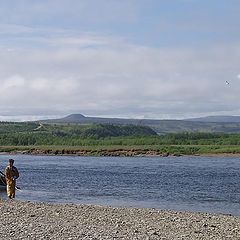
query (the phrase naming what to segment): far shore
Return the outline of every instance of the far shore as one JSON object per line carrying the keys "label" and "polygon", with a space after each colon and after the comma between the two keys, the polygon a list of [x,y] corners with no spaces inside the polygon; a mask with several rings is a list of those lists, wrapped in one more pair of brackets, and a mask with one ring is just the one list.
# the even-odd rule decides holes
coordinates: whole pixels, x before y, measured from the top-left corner
{"label": "far shore", "polygon": [[180,212],[169,210],[146,209],[136,208],[118,208],[102,206],[65,204],[57,204],[39,203],[23,202],[15,200],[0,200],[1,209],[0,228],[1,239],[9,240],[16,239],[48,239],[57,240],[66,239],[70,240],[77,239],[125,239],[156,240],[160,239],[173,240],[179,239],[192,240],[227,239],[236,240],[240,238],[240,218],[235,216],[219,214]]}
{"label": "far shore", "polygon": [[156,150],[136,149],[97,149],[99,150],[93,149],[80,149],[82,150],[76,149],[30,149],[26,150],[22,150],[2,151],[0,149],[0,155],[18,155],[16,154],[25,155],[36,155],[59,156],[80,156],[113,157],[170,157],[191,156],[195,156],[216,157],[240,157],[240,153],[199,153],[188,154],[180,153],[167,153]]}

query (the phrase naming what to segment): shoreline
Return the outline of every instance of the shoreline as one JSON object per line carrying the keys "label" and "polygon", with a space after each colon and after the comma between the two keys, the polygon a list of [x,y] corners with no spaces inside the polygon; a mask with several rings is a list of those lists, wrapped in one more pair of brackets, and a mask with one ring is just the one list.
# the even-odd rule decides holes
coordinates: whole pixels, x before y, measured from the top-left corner
{"label": "shoreline", "polygon": [[190,156],[195,157],[193,156],[212,157],[240,157],[240,153],[196,153],[190,154],[168,153],[163,153],[159,151],[150,150],[150,151],[141,150],[137,149],[136,151],[134,150],[79,150],[65,150],[67,151],[63,152],[60,150],[44,150],[37,149],[33,150],[27,150],[5,151],[0,151],[0,155],[31,155],[54,156],[72,156],[105,157],[173,157]]}
{"label": "shoreline", "polygon": [[201,239],[205,240],[214,239],[230,239],[234,240],[240,238],[240,217],[220,214],[181,212],[170,210],[162,210],[138,208],[125,208],[109,207],[94,205],[60,204],[38,203],[27,202],[15,200],[0,200],[2,215],[0,219],[1,226],[0,233],[2,238],[7,240],[14,239],[67,239],[71,240],[76,239],[169,239],[183,239],[190,240]]}

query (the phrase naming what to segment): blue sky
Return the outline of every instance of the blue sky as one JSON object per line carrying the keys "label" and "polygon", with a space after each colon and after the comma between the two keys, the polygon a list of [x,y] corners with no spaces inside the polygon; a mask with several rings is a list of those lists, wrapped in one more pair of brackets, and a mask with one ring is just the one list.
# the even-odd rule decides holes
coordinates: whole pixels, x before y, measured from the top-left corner
{"label": "blue sky", "polygon": [[181,118],[198,116],[231,114],[240,115],[239,99],[240,81],[239,59],[240,55],[240,34],[239,30],[240,18],[240,2],[236,0],[144,0],[47,0],[37,1],[31,0],[12,1],[0,1],[0,79],[2,86],[0,90],[0,120],[18,120],[62,116],[72,113],[80,113],[91,116],[147,118]]}

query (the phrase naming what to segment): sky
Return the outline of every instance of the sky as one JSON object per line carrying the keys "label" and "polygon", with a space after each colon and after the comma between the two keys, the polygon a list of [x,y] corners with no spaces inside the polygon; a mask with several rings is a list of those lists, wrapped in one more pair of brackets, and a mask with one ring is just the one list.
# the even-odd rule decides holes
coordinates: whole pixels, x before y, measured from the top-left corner
{"label": "sky", "polygon": [[86,116],[133,118],[170,119],[178,119],[214,115],[240,115],[240,4],[240,0],[74,0],[9,0],[0,2],[0,120],[20,121],[59,117],[74,113],[80,113]]}

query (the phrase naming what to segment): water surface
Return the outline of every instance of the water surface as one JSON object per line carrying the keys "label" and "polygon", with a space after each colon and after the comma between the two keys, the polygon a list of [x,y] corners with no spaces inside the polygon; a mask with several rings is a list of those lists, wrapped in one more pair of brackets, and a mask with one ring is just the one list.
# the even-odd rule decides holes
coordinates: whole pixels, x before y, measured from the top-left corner
{"label": "water surface", "polygon": [[[132,158],[122,157],[90,157],[68,156],[57,156],[1,155],[0,158],[2,171],[6,165],[9,158],[14,158],[21,175],[17,184],[21,187],[22,191],[16,191],[17,199],[41,202],[62,203],[80,203],[104,205],[136,207],[148,207],[153,208],[208,212],[221,213],[240,215],[240,159],[235,157],[136,157]],[[5,197],[5,193],[1,192],[1,197]]]}

